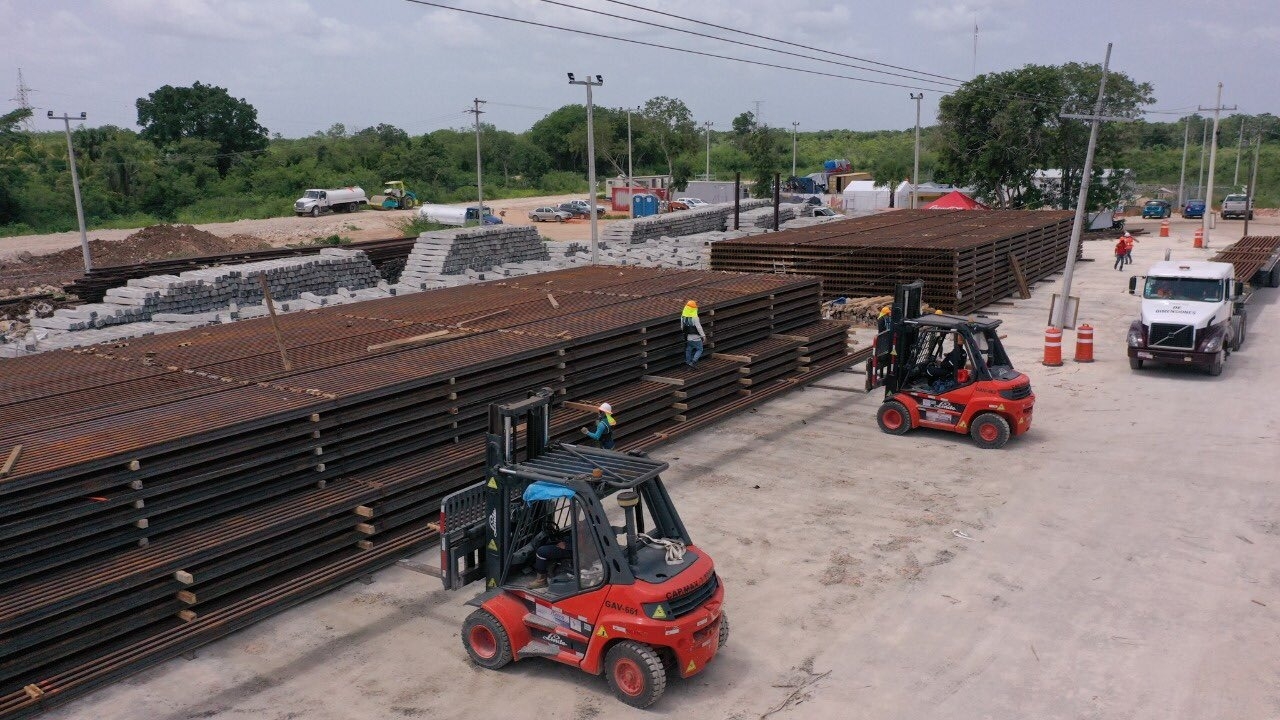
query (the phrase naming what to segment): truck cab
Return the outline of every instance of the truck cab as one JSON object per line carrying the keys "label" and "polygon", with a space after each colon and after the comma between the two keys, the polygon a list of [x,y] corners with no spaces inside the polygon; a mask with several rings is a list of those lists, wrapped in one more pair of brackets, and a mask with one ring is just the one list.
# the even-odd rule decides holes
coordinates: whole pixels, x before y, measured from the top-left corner
{"label": "truck cab", "polygon": [[1224,197],[1220,210],[1220,214],[1223,219],[1253,219],[1253,210],[1252,203],[1248,195],[1244,194],[1230,194]]}
{"label": "truck cab", "polygon": [[1246,318],[1242,298],[1243,287],[1235,278],[1233,264],[1211,261],[1182,260],[1158,262],[1151,267],[1146,276],[1130,277],[1129,294],[1141,294],[1141,318],[1132,322],[1127,339],[1130,368],[1141,369],[1148,361],[1201,367],[1210,375],[1221,375],[1224,358],[1244,343]]}

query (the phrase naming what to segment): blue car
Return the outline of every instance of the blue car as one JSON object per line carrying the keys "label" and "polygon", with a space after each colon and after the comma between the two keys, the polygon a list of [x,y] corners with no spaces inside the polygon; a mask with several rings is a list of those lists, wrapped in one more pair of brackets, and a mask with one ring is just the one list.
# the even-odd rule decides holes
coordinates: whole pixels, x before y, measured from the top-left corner
{"label": "blue car", "polygon": [[1168,218],[1172,215],[1171,203],[1166,200],[1151,200],[1144,204],[1142,212],[1142,218],[1147,219],[1147,218],[1162,219]]}
{"label": "blue car", "polygon": [[1204,200],[1200,199],[1188,200],[1182,209],[1181,215],[1185,219],[1200,219],[1204,216],[1206,205]]}

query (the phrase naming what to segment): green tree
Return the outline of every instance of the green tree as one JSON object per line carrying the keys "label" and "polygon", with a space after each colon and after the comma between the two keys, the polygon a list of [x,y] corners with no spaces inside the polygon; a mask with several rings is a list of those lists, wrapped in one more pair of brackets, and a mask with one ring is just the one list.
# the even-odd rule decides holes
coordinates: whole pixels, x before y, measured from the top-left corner
{"label": "green tree", "polygon": [[674,175],[675,169],[675,157],[696,147],[698,136],[697,127],[687,106],[681,100],[660,96],[647,101],[642,110],[645,144],[652,146],[665,162],[668,175]]}
{"label": "green tree", "polygon": [[225,176],[236,160],[237,154],[264,150],[268,143],[268,131],[257,122],[257,110],[244,99],[235,99],[223,88],[195,82],[190,88],[167,85],[136,101],[138,125],[143,128],[141,136],[162,148],[188,138],[213,142],[218,156],[216,164],[219,174]]}
{"label": "green tree", "polygon": [[0,116],[0,225],[17,223],[21,207],[15,190],[26,182],[26,174],[18,162],[19,150],[27,146],[27,139],[24,133],[19,132],[19,125],[32,115],[32,110],[25,108],[19,108]]}
{"label": "green tree", "polygon": [[[1062,180],[1049,199],[1065,207],[1074,203],[1075,192],[1079,185],[1089,132],[1087,124],[1057,117],[1061,111],[1091,112],[1101,74],[1101,66],[1072,63],[1060,67],[1028,65],[1021,69],[978,76],[941,101],[939,111],[940,129],[939,176],[957,184],[971,185],[998,207],[1036,206],[1046,199],[1032,181],[1036,169],[1058,168],[1064,172]],[[1123,73],[1109,73],[1103,114],[1135,116],[1140,106],[1154,102],[1151,85],[1137,82]],[[1118,123],[1105,123],[1100,136],[1096,168],[1116,167],[1126,132]],[[1105,195],[1116,191],[1099,183],[1090,196],[1091,204],[1101,203]]]}

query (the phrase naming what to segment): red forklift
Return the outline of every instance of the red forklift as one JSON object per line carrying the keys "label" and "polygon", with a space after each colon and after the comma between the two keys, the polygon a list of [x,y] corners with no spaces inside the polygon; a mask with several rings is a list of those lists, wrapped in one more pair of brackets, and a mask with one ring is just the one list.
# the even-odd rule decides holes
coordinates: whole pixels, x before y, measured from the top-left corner
{"label": "red forklift", "polygon": [[[605,677],[616,696],[629,705],[644,708],[660,699],[670,679],[691,677],[702,671],[728,639],[729,621],[722,609],[724,592],[710,556],[693,544],[659,476],[669,465],[638,453],[624,453],[565,443],[553,444],[550,438],[551,389],[545,388],[521,402],[490,406],[486,480],[444,498],[440,522],[442,579],[446,588],[456,590],[483,578],[486,589],[467,603],[478,607],[464,622],[461,634],[464,647],[477,666],[496,670],[515,660],[542,656]],[[618,505],[610,514],[604,504],[611,496]],[[534,565],[545,563],[542,574],[534,574]]]}
{"label": "red forklift", "polygon": [[1010,437],[1024,433],[1030,428],[1035,398],[1028,377],[1014,369],[997,333],[1000,319],[970,319],[939,314],[921,315],[922,281],[897,286],[889,316],[879,326],[875,350],[867,365],[867,390],[884,386],[885,398],[876,416],[882,432],[899,435],[919,427],[969,434],[979,447],[991,449],[1003,447]]}

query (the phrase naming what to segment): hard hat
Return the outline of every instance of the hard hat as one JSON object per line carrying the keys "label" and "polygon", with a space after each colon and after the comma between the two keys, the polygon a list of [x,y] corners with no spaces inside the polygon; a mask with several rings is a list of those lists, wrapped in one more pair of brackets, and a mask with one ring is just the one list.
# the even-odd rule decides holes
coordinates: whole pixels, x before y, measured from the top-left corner
{"label": "hard hat", "polygon": [[612,408],[610,404],[606,402],[607,403],[603,403],[599,406],[599,410],[607,414],[612,414]]}
{"label": "hard hat", "polygon": [[688,300],[686,304],[686,306],[694,308],[698,307],[696,300]]}
{"label": "hard hat", "polygon": [[880,309],[880,314],[883,315],[891,314],[891,309],[889,306],[885,306]]}

